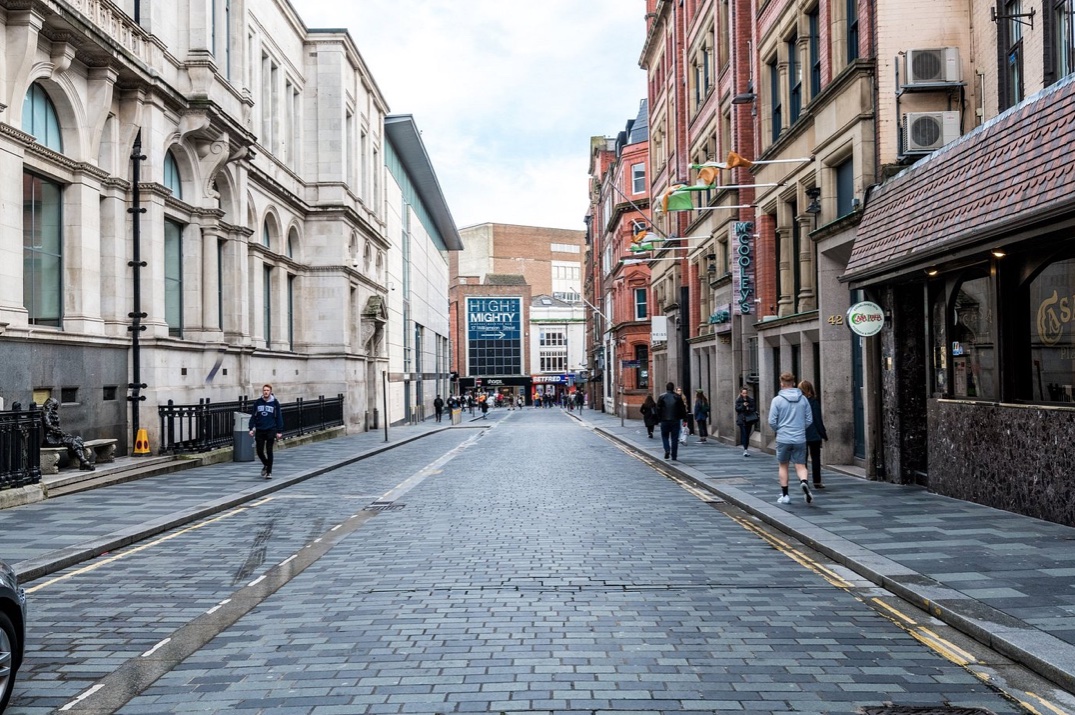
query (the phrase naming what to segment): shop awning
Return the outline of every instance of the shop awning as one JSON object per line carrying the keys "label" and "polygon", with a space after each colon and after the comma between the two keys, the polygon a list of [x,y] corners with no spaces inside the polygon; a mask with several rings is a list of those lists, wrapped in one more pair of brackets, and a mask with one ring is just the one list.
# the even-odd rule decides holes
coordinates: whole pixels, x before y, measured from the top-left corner
{"label": "shop awning", "polygon": [[1046,223],[1075,209],[1075,161],[1071,160],[1075,137],[1075,76],[1070,76],[913,165],[869,194],[843,280],[863,285],[874,279],[937,261],[954,252],[974,246],[987,247],[1005,235]]}

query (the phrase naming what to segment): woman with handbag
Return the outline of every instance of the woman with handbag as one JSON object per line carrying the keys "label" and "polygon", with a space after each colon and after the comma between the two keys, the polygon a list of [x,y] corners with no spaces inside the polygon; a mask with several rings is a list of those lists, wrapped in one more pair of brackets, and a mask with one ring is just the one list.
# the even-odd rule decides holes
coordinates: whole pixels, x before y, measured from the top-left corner
{"label": "woman with handbag", "polygon": [[743,456],[749,457],[749,444],[750,436],[759,419],[754,399],[749,394],[748,388],[742,387],[735,404],[735,410],[737,414],[736,423],[739,429],[739,442],[744,449]]}

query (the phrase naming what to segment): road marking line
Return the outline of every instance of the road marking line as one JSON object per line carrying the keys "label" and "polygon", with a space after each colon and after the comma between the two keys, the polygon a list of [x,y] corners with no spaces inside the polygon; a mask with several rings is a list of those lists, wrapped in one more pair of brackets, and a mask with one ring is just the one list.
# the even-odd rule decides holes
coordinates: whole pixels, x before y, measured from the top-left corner
{"label": "road marking line", "polygon": [[93,686],[74,700],[59,709],[61,711],[67,711],[99,690],[105,687],[104,683],[100,683]]}
{"label": "road marking line", "polygon": [[894,607],[890,606],[877,598],[873,598],[871,602],[884,609],[905,622],[914,625],[918,625],[913,619]]}
{"label": "road marking line", "polygon": [[56,577],[26,589],[26,593],[33,593],[52,585],[92,571],[163,543],[227,518],[241,513],[255,506],[259,506],[271,501],[272,496],[247,506],[237,508],[213,518],[205,520],[142,545],[130,548],[104,559],[94,561],[92,564]]}
{"label": "road marking line", "polygon": [[942,644],[953,652],[962,657],[969,663],[976,663],[978,662],[975,656],[960,648],[950,641],[944,638],[925,627],[919,627],[921,631],[927,634],[938,642]]}
{"label": "road marking line", "polygon": [[224,600],[215,606],[206,611],[207,614],[211,614],[215,612],[231,601],[230,597],[229,599]]}
{"label": "road marking line", "polygon": [[252,581],[247,584],[248,587],[254,586],[266,578],[266,574],[262,574],[262,575],[258,577]]}
{"label": "road marking line", "polygon": [[141,657],[148,657],[171,641],[171,637],[169,637],[164,639],[158,643],[149,650],[141,654]]}
{"label": "road marking line", "polygon": [[281,566],[285,565],[296,558],[297,558],[297,554],[295,554],[280,562],[279,565]]}
{"label": "road marking line", "polygon": [[1062,710],[1040,696],[1031,692],[1027,692],[1028,695],[1036,699],[1041,704],[1058,715],[1070,715],[1070,712]]}

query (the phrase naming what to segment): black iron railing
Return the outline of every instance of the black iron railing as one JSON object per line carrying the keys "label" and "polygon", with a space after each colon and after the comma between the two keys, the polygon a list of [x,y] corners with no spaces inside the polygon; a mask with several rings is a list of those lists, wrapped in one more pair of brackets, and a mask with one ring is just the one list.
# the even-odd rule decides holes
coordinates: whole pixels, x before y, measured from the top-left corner
{"label": "black iron railing", "polygon": [[[254,400],[241,396],[237,401],[213,403],[206,398],[193,405],[175,405],[171,400],[158,408],[161,424],[159,453],[201,452],[232,445],[235,413],[240,412],[248,415],[252,412]],[[344,398],[341,394],[334,398],[319,397],[312,400],[298,399],[294,402],[281,404],[284,421],[284,438],[292,437],[344,425]]]}
{"label": "black iron railing", "polygon": [[30,411],[0,411],[0,489],[15,488],[41,482],[40,457],[40,449],[42,441],[42,423],[41,414],[36,405],[31,405]]}

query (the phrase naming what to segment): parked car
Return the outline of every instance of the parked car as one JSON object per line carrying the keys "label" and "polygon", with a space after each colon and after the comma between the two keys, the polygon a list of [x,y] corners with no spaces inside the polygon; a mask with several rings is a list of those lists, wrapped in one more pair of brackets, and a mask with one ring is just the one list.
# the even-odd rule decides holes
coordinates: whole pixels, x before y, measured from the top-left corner
{"label": "parked car", "polygon": [[25,640],[26,603],[25,592],[18,587],[16,575],[8,565],[0,561],[0,714],[5,710],[12,693],[17,672],[22,663]]}

